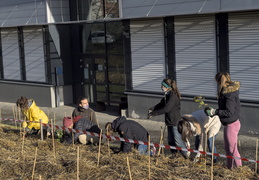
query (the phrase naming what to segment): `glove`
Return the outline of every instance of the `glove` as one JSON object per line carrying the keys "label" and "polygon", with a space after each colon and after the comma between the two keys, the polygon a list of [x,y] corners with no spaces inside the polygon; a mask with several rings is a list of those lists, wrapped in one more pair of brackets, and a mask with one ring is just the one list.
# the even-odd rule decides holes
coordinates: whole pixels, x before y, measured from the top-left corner
{"label": "glove", "polygon": [[211,107],[206,107],[204,110],[205,114],[208,116],[214,116],[216,112],[216,109],[215,109]]}
{"label": "glove", "polygon": [[154,110],[149,109],[148,112],[147,119],[150,119],[152,116],[152,111]]}
{"label": "glove", "polygon": [[27,127],[27,122],[25,121],[22,122],[22,127],[25,128]]}
{"label": "glove", "polygon": [[195,163],[199,162],[200,158],[200,153],[197,153],[195,156],[194,161]]}

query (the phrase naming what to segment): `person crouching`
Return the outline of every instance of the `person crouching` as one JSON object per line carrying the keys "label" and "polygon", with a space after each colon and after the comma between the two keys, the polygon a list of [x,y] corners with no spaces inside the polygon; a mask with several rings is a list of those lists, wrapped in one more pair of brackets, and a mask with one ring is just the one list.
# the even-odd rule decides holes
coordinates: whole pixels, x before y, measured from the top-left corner
{"label": "person crouching", "polygon": [[[138,123],[134,121],[130,120],[127,120],[126,117],[122,116],[123,117],[116,118],[113,122],[109,122],[105,125],[105,129],[107,130],[106,134],[110,136],[113,135],[113,132],[117,132],[122,138],[137,140],[141,141],[148,142],[148,135],[149,135],[146,129]],[[131,151],[132,149],[132,145],[131,143],[122,141],[121,144],[119,152],[127,153]],[[140,154],[144,155],[148,155],[148,146],[143,144],[139,144],[135,146],[137,146],[137,150],[138,150]],[[156,149],[155,147],[152,147],[152,149],[150,153],[150,155],[155,155]]]}
{"label": "person crouching", "polygon": [[[66,128],[72,128],[72,127],[77,130],[84,131],[92,132],[95,133],[100,134],[100,130],[99,127],[86,117],[85,118],[81,118],[73,122],[73,124],[69,124],[71,125]],[[70,144],[74,141],[75,142],[79,141],[82,144],[86,144],[90,143],[97,144],[99,139],[99,138],[94,136],[83,134],[85,133],[74,133],[74,140],[72,135],[67,138],[64,142],[68,144]]]}

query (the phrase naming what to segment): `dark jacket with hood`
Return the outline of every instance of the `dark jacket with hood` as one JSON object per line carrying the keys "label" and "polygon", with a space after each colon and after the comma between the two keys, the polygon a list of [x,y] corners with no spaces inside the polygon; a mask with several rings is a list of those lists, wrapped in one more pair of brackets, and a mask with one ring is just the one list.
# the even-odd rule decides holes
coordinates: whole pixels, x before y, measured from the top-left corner
{"label": "dark jacket with hood", "polygon": [[97,124],[97,120],[96,115],[94,110],[90,108],[86,109],[85,109],[82,107],[79,106],[75,108],[72,114],[73,119],[74,118],[80,116],[80,118],[87,118],[93,122],[95,124]]}
{"label": "dark jacket with hood", "polygon": [[180,118],[181,117],[180,112],[181,107],[180,100],[176,93],[171,91],[169,91],[166,95],[165,93],[165,97],[161,99],[160,103],[159,103],[152,108],[149,109],[152,110],[151,115],[151,116],[155,116],[165,114],[165,124],[168,126],[177,126]]}
{"label": "dark jacket with hood", "polygon": [[235,81],[227,87],[223,89],[219,96],[218,103],[218,108],[216,111],[216,116],[217,114],[220,118],[221,122],[223,125],[227,125],[232,123],[239,119],[240,119],[240,106],[241,108],[239,96],[240,82]]}
{"label": "dark jacket with hood", "polygon": [[[95,124],[87,118],[83,118],[79,119],[76,123],[75,121],[73,128],[77,130],[86,131],[97,133],[99,134],[100,132],[100,130],[96,124]],[[74,142],[76,142],[79,136],[80,135],[84,133],[75,133],[74,136]],[[66,143],[71,144],[72,142],[72,136],[71,136],[66,140],[65,141]]]}
{"label": "dark jacket with hood", "polygon": [[[126,117],[122,116],[122,117],[115,119],[112,123],[112,127],[116,133],[117,131],[120,136],[120,137],[129,139],[138,140],[146,142],[148,141],[148,133],[145,128],[138,123],[134,121],[130,120],[127,120]],[[125,153],[130,152],[132,147],[132,144],[128,142],[121,142],[121,144],[120,151],[121,151]]]}

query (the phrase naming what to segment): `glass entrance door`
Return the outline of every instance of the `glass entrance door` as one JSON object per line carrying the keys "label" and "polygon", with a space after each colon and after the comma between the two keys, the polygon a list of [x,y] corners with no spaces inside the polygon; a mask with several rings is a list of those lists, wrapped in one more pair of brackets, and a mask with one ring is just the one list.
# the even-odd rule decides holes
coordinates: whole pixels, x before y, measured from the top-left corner
{"label": "glass entrance door", "polygon": [[90,57],[84,58],[83,62],[84,76],[84,96],[88,98],[92,103],[103,102],[109,105],[110,104],[109,95],[109,90],[107,72],[107,68],[105,59],[102,57]]}

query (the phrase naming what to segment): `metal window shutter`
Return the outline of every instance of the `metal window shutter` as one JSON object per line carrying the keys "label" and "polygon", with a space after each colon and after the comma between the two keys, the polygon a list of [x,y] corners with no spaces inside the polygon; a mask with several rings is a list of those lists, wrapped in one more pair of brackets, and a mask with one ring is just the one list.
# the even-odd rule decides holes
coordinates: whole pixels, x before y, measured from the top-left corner
{"label": "metal window shutter", "polygon": [[240,95],[240,99],[245,100],[259,101],[259,40],[259,20],[258,22],[259,13],[230,13],[229,16],[229,46],[230,72],[232,80],[236,80],[241,82]]}
{"label": "metal window shutter", "polygon": [[17,80],[21,80],[20,62],[19,49],[18,42],[18,38],[17,29],[15,28],[10,28],[6,29],[1,29],[2,47],[3,62],[4,74],[4,79]]}
{"label": "metal window shutter", "polygon": [[195,96],[200,95],[212,97],[216,96],[217,87],[214,79],[216,72],[217,67],[216,64],[216,52],[215,23],[214,16],[210,16],[182,17],[175,17],[175,39],[176,61],[176,70],[177,84],[180,92],[184,95]]}
{"label": "metal window shutter", "polygon": [[30,81],[45,82],[46,82],[45,64],[44,55],[43,40],[42,29],[40,28],[36,28],[30,27],[32,28],[24,28],[23,35],[24,33],[24,49],[25,53],[26,73],[26,80]]}
{"label": "metal window shutter", "polygon": [[132,72],[133,90],[138,90],[160,92],[161,90],[161,82],[165,76],[165,64],[164,41],[164,36],[163,19],[157,20],[147,20],[143,21],[139,20],[132,20],[130,24],[131,32],[131,39],[132,61]]}

